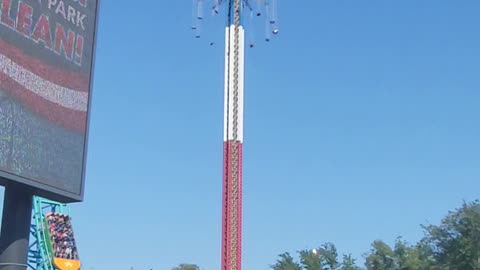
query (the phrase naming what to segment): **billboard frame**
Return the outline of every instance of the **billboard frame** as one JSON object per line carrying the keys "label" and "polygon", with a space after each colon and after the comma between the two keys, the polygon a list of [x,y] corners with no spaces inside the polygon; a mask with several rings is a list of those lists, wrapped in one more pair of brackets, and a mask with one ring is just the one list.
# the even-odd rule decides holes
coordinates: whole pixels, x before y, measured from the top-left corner
{"label": "billboard frame", "polygon": [[101,0],[96,0],[92,47],[92,51],[90,67],[88,99],[86,117],[84,143],[83,148],[82,167],[81,180],[79,194],[73,193],[48,184],[42,183],[33,179],[24,177],[0,170],[0,185],[6,188],[10,185],[21,185],[25,191],[34,195],[63,203],[82,202],[84,198],[86,171],[87,159],[91,112],[94,80],[95,67],[98,33],[100,9]]}

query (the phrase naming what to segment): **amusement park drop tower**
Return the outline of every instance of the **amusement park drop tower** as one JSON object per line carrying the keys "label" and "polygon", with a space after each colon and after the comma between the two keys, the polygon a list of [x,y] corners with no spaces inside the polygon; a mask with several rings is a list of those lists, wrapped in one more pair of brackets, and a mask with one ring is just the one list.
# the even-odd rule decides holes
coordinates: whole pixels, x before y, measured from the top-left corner
{"label": "amusement park drop tower", "polygon": [[[224,107],[223,190],[222,199],[223,203],[222,212],[222,253],[221,270],[241,270],[242,234],[242,172],[244,91],[244,62],[245,30],[242,24],[244,13],[249,13],[251,19],[262,16],[262,10],[266,10],[266,34],[265,41],[270,42],[270,33],[278,34],[276,15],[276,0],[214,0],[213,15],[218,14],[221,6],[226,6],[228,15],[225,37],[225,72]],[[203,19],[203,7],[207,0],[194,0],[195,16],[198,23]],[[198,30],[199,26],[195,23],[191,28],[197,31],[196,37],[201,38]],[[254,47],[253,40],[250,40],[250,47]],[[254,29],[246,29],[252,31]]]}

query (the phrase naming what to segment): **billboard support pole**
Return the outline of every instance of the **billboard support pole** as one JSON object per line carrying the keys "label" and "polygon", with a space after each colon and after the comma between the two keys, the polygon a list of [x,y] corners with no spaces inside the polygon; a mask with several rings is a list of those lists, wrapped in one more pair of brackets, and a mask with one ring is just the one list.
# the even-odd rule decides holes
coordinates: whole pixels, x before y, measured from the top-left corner
{"label": "billboard support pole", "polygon": [[31,219],[33,196],[28,189],[26,189],[19,185],[13,184],[9,184],[5,189],[4,202],[0,240],[0,270],[27,270],[27,259],[29,247],[29,239]]}

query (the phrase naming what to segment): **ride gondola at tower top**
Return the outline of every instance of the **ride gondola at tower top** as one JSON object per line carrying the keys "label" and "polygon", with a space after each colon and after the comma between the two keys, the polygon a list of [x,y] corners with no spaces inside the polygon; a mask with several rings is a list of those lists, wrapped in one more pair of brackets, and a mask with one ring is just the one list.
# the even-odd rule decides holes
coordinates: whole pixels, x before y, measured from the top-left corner
{"label": "ride gondola at tower top", "polygon": [[[268,42],[272,41],[279,32],[279,27],[277,5],[277,0],[239,0],[239,25],[243,27],[247,33],[247,38],[248,46],[252,48],[261,40]],[[235,0],[193,0],[192,21],[191,28],[196,39],[202,39],[208,38],[212,32],[212,29],[208,29],[204,26],[219,17],[224,20],[227,26],[234,24],[234,7]],[[210,45],[216,44],[211,40],[207,40]]]}

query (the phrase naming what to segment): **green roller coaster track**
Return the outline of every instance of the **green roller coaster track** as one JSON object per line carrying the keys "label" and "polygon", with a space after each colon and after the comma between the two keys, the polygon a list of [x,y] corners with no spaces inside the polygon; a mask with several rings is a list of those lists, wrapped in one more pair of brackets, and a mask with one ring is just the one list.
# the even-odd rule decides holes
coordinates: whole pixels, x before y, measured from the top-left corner
{"label": "green roller coaster track", "polygon": [[37,270],[56,270],[53,264],[53,254],[52,245],[48,236],[48,227],[45,218],[45,214],[49,212],[62,213],[70,216],[70,211],[68,205],[38,197],[34,197],[32,211],[32,222],[30,230],[31,236],[28,257],[28,269]]}

